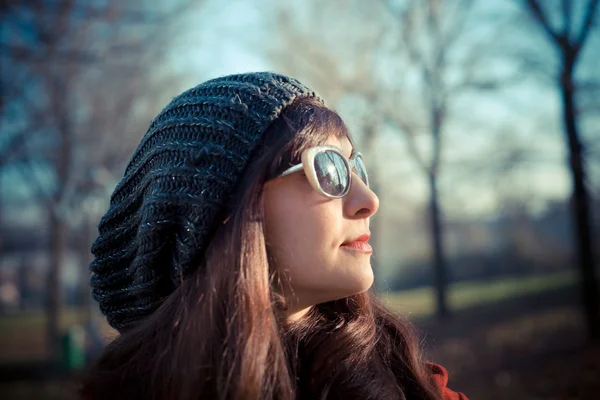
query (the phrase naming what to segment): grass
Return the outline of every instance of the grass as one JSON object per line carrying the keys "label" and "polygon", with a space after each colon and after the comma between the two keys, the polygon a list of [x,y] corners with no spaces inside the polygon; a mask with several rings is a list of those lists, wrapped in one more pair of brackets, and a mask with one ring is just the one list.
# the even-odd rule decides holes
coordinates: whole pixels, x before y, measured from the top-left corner
{"label": "grass", "polygon": [[[449,285],[448,290],[449,305],[452,311],[457,311],[478,305],[490,304],[512,298],[540,293],[550,290],[562,288],[572,285],[576,282],[576,275],[574,271],[564,271],[557,273],[527,277],[501,278],[493,281],[477,282],[462,282]],[[380,296],[389,307],[398,312],[413,317],[422,318],[433,314],[435,310],[433,291],[431,287],[386,293]]]}
{"label": "grass", "polygon": [[[44,360],[49,357],[48,348],[46,344],[46,320],[44,310],[29,310],[21,313],[6,315],[0,315],[0,362],[26,362],[40,360]],[[75,324],[80,324],[84,322],[86,311],[80,308],[73,307],[71,308],[63,308],[60,313],[59,324],[59,328],[61,332],[66,332],[69,327]],[[105,323],[105,336],[111,336],[116,333]]]}
{"label": "grass", "polygon": [[[4,334],[8,332],[23,332],[31,330],[40,330],[45,328],[45,316],[43,310],[28,310],[17,314],[3,315],[0,316],[0,338],[4,338]],[[74,308],[63,308],[61,311],[60,321],[61,329],[66,329],[73,324],[82,322],[84,317],[84,313],[81,309],[73,307]]]}

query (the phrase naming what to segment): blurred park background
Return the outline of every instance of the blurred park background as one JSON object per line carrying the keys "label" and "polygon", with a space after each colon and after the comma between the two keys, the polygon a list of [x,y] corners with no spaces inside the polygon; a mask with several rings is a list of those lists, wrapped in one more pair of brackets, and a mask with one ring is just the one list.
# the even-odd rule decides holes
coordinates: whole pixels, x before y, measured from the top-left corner
{"label": "blurred park background", "polygon": [[600,11],[597,0],[231,0],[134,1],[130,0],[8,0],[0,4],[0,64],[1,68],[0,133],[0,399],[69,399],[76,374],[115,333],[107,327],[91,297],[88,282],[89,249],[102,214],[131,154],[153,118],[175,95],[214,76],[247,71],[273,70],[294,76],[317,90],[346,120],[366,161],[382,206],[372,222],[376,289],[393,309],[407,315],[422,333],[429,358],[448,367],[451,387],[477,399],[600,399],[600,320],[597,276],[600,255]]}

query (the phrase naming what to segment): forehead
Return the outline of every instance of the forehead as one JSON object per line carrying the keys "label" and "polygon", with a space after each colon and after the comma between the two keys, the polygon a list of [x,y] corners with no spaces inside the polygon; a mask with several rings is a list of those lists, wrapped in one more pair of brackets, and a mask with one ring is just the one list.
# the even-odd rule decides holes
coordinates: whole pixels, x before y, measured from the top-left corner
{"label": "forehead", "polygon": [[339,148],[346,157],[350,158],[353,152],[353,148],[351,142],[346,137],[340,138],[331,135],[324,144],[332,146]]}

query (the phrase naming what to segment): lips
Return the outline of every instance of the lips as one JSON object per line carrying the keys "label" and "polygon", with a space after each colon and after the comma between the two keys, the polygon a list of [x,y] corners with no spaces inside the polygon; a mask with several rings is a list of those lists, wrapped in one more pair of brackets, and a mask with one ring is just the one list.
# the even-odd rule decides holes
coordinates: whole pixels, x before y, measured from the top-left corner
{"label": "lips", "polygon": [[372,248],[368,241],[371,235],[367,233],[361,235],[356,238],[347,241],[343,243],[340,247],[348,250],[371,254],[372,252]]}

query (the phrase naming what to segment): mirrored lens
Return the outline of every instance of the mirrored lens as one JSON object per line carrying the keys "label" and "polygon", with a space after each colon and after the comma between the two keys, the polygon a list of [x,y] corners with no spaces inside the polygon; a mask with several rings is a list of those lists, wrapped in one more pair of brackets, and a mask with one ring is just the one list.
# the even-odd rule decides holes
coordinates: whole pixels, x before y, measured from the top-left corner
{"label": "mirrored lens", "polygon": [[355,160],[356,171],[358,176],[368,187],[369,184],[367,171],[363,161],[362,156],[357,156]]}
{"label": "mirrored lens", "polygon": [[332,196],[339,196],[344,195],[348,187],[349,179],[348,170],[345,161],[340,155],[333,151],[324,151],[316,155],[314,161],[314,166],[319,183],[323,191]]}

